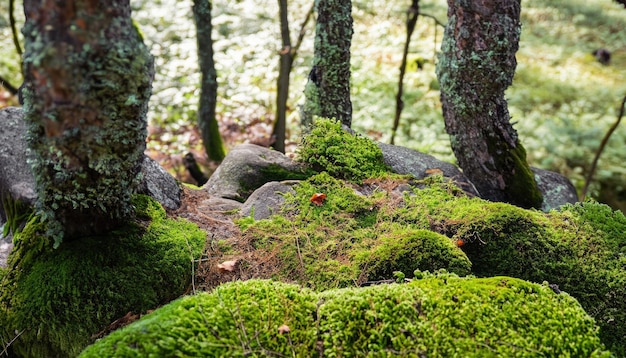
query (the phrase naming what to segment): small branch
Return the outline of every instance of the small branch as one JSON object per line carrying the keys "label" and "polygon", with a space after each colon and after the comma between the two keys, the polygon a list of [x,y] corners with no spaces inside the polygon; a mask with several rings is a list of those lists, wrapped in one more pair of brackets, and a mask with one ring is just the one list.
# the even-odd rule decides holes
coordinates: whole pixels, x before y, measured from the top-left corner
{"label": "small branch", "polygon": [[624,96],[616,122],[611,126],[603,138],[592,163],[589,171],[585,179],[585,183],[581,193],[580,201],[584,201],[591,181],[595,172],[599,158],[603,151],[610,137],[619,125],[624,114],[626,103],[626,96]]}
{"label": "small branch", "polygon": [[9,16],[10,24],[12,32],[14,45],[15,45],[16,51],[20,57],[22,54],[22,50],[20,46],[18,36],[17,34],[16,23],[14,15],[14,6],[15,0],[10,0],[9,3]]}
{"label": "small branch", "polygon": [[444,28],[445,28],[445,24],[435,17],[435,16],[423,13],[418,14],[421,16],[427,17],[433,19],[436,24]]}
{"label": "small branch", "polygon": [[306,27],[314,12],[315,3],[314,0],[306,15],[301,25],[298,37],[296,43],[292,48],[291,51],[292,61],[294,60],[301,45],[306,34]]}
{"label": "small branch", "polygon": [[19,91],[16,87],[9,83],[6,79],[1,76],[0,77],[0,85],[1,85],[7,89],[12,95],[17,95]]}

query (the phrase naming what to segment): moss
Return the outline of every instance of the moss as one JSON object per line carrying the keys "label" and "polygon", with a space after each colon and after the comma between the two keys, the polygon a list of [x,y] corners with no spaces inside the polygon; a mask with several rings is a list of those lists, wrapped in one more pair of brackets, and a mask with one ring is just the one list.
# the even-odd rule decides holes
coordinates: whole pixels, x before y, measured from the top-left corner
{"label": "moss", "polygon": [[[454,245],[450,238],[413,227],[405,221],[392,222],[386,219],[387,213],[393,210],[392,194],[382,189],[368,196],[357,193],[352,187],[324,172],[294,186],[295,194],[285,194],[286,204],[281,213],[268,219],[254,222],[247,219],[241,220],[244,241],[250,242],[257,255],[274,260],[263,264],[273,267],[273,271],[266,276],[282,280],[295,281],[317,290],[338,287],[345,287],[371,280],[390,279],[395,271],[402,271],[409,276],[415,269],[432,270],[444,268],[462,275],[469,273],[471,264],[459,248]],[[316,193],[324,193],[327,197],[321,206],[311,202],[311,196]]]}
{"label": "moss", "polygon": [[4,194],[2,197],[2,211],[6,217],[6,221],[3,230],[2,235],[6,237],[11,233],[16,234],[21,230],[21,228],[33,213],[32,207],[22,201],[11,198],[9,194]]}
{"label": "moss", "polygon": [[590,203],[565,207],[561,212],[553,211],[548,214],[519,208],[504,203],[490,203],[479,199],[457,198],[446,191],[445,187],[432,186],[424,190],[416,191],[414,196],[408,198],[409,206],[429,216],[432,224],[438,231],[464,243],[462,247],[472,263],[472,272],[481,276],[507,275],[537,282],[549,281],[579,300],[581,304],[599,323],[601,340],[618,356],[625,353],[626,315],[623,310],[626,305],[626,260],[623,255],[626,250],[626,220],[621,213],[614,212],[605,205]]}
{"label": "moss", "polygon": [[20,356],[42,357],[51,356],[75,356],[87,345],[92,342],[92,336],[102,330],[111,322],[129,312],[140,313],[178,297],[188,286],[191,277],[193,259],[198,258],[204,248],[206,234],[188,221],[168,219],[160,205],[150,197],[138,196],[133,202],[138,214],[137,221],[109,234],[65,242],[60,248],[53,250],[50,240],[44,238],[45,225],[34,217],[16,239],[16,248],[9,260],[10,268],[1,284],[0,309],[0,341],[7,342],[14,338],[16,332],[23,332],[11,346],[14,353]]}
{"label": "moss", "polygon": [[327,291],[317,294],[297,286],[269,281],[234,282],[220,286],[214,292],[185,297],[157,310],[138,321],[114,333],[86,349],[80,357],[195,356],[273,356],[278,355],[301,356],[364,356],[368,355],[425,356],[609,356],[599,341],[594,322],[568,294],[555,294],[549,287],[506,277],[496,277],[487,279],[461,278],[448,274],[431,275],[404,285],[397,284]]}
{"label": "moss", "polygon": [[382,151],[374,142],[367,138],[351,134],[343,130],[340,122],[332,119],[326,119],[318,118],[315,123],[310,133],[305,136],[298,152],[298,160],[308,164],[318,171],[325,171],[335,177],[358,182],[366,178],[376,177],[389,172],[383,161]]}

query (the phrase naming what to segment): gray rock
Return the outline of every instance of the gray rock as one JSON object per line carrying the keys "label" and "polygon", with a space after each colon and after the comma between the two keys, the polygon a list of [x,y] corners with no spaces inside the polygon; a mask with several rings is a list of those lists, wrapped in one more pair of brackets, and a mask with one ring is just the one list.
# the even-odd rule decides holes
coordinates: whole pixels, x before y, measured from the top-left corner
{"label": "gray rock", "polygon": [[418,179],[422,179],[435,173],[439,173],[452,181],[463,190],[471,196],[480,196],[474,186],[456,166],[450,163],[441,161],[430,155],[408,148],[377,142],[378,146],[382,149],[384,163],[389,166],[394,173],[401,174],[410,174]]}
{"label": "gray rock", "polygon": [[535,176],[535,179],[540,190],[543,196],[542,210],[546,212],[559,207],[568,203],[576,203],[578,200],[577,192],[574,186],[568,178],[558,173],[536,168],[531,168]]}
{"label": "gray rock", "polygon": [[[31,172],[30,167],[27,163],[27,146],[25,140],[26,126],[23,120],[22,109],[17,107],[7,107],[0,110],[0,194],[4,196],[7,195],[15,200],[19,200],[25,204],[32,205],[35,203],[37,196],[35,190],[34,178]],[[0,204],[0,218],[3,222],[7,221],[3,206]]]}
{"label": "gray rock", "polygon": [[272,214],[277,213],[285,202],[284,194],[289,192],[294,193],[292,186],[298,182],[296,181],[286,181],[282,182],[270,182],[265,184],[253,192],[243,205],[241,209],[241,215],[245,217],[250,216],[253,211],[254,215],[254,220],[261,220],[270,217]]}
{"label": "gray rock", "polygon": [[304,179],[310,175],[303,165],[295,162],[280,152],[252,144],[241,144],[232,149],[203,187],[210,195],[244,202],[253,192],[264,184],[273,181],[278,181],[294,179]]}
{"label": "gray rock", "polygon": [[162,167],[158,163],[147,156],[145,156],[141,168],[142,179],[138,188],[138,192],[152,197],[156,200],[164,207],[168,209],[177,209],[181,203],[181,189],[177,181]]}

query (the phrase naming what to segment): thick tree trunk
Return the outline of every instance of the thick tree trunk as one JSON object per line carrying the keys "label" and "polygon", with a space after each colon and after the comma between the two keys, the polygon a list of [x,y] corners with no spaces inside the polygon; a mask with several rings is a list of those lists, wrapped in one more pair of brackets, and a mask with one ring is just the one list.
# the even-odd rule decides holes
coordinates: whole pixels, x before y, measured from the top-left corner
{"label": "thick tree trunk", "polygon": [[518,48],[520,33],[520,0],[448,0],[448,23],[445,30],[437,71],[441,90],[441,98],[446,129],[450,136],[452,148],[465,175],[473,182],[483,198],[494,201],[508,202],[525,208],[541,206],[542,198],[526,159],[526,154],[511,123],[504,92],[512,82],[516,66],[515,54]]}
{"label": "thick tree trunk", "polygon": [[31,161],[39,197],[38,207],[48,226],[48,234],[54,237],[56,247],[62,238],[102,233],[120,225],[131,217],[134,211],[130,201],[136,185],[145,147],[146,131],[146,116],[153,75],[153,59],[132,22],[129,0],[25,0],[24,5],[27,21],[22,31],[25,38],[24,69],[25,74],[24,103],[25,118],[29,127],[27,141],[32,154]]}
{"label": "thick tree trunk", "polygon": [[353,31],[350,0],[317,0],[316,7],[318,15],[314,48],[314,61],[308,84],[305,89],[306,101],[304,112],[309,122],[313,115],[326,118],[334,118],[346,126],[351,128],[352,106],[350,98],[350,48]]}
{"label": "thick tree trunk", "polygon": [[211,160],[220,161],[224,159],[225,155],[225,151],[216,116],[217,88],[218,88],[216,72],[213,55],[212,27],[211,4],[208,0],[194,0],[193,11],[196,24],[199,66],[202,75],[200,99],[198,114],[198,125],[202,135],[204,147],[207,154]]}

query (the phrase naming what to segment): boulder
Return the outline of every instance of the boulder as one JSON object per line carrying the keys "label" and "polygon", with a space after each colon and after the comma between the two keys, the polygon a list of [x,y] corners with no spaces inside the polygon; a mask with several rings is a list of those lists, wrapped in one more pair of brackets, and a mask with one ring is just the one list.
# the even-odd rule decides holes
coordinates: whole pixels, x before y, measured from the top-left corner
{"label": "boulder", "polygon": [[421,179],[434,174],[440,174],[444,177],[452,181],[463,190],[471,196],[480,196],[473,184],[469,180],[455,165],[439,160],[432,156],[412,149],[379,142],[376,144],[382,149],[384,163],[391,168],[394,173],[401,174],[412,174],[416,179]]}
{"label": "boulder", "polygon": [[558,173],[537,168],[531,167],[535,177],[536,182],[543,196],[543,201],[541,209],[546,212],[557,208],[568,203],[574,203],[578,202],[577,192],[574,186],[568,178]]}
{"label": "boulder", "polygon": [[303,164],[297,163],[280,152],[252,144],[241,144],[232,149],[203,187],[210,195],[244,202],[256,189],[269,182],[296,179],[294,180],[304,179],[311,175]]}
{"label": "boulder", "polygon": [[284,203],[285,201],[283,194],[290,192],[294,193],[292,186],[299,181],[284,181],[282,182],[270,182],[265,184],[258,189],[254,191],[252,195],[246,200],[241,209],[241,215],[245,217],[254,214],[254,220],[260,220],[265,219],[278,212]]}

